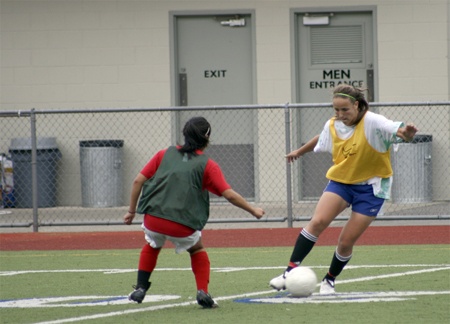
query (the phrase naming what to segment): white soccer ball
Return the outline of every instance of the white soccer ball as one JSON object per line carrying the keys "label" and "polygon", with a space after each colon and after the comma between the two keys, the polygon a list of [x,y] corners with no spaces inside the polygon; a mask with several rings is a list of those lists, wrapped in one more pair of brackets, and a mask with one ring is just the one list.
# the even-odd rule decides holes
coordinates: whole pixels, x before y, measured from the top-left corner
{"label": "white soccer ball", "polygon": [[285,284],[288,291],[293,297],[307,297],[311,295],[315,289],[317,284],[317,277],[315,273],[311,268],[299,266],[289,271],[286,276],[286,280]]}

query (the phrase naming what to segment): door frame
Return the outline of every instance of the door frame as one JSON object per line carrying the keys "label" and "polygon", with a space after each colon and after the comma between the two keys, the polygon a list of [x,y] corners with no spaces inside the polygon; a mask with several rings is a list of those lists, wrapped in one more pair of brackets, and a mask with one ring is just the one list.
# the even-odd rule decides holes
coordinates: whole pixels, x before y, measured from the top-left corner
{"label": "door frame", "polygon": [[244,9],[240,10],[236,9],[237,10],[200,10],[190,11],[192,10],[184,11],[169,11],[169,28],[170,42],[169,46],[170,56],[170,70],[171,106],[177,106],[178,96],[179,92],[178,75],[179,68],[177,54],[177,17],[183,17],[208,16],[246,15],[251,15],[251,41],[252,57],[254,58],[252,61],[252,103],[249,104],[255,104],[257,100],[257,91],[256,83],[257,85],[256,70],[256,35],[255,14],[255,10]]}
{"label": "door frame", "polygon": [[[171,114],[171,142],[176,143],[179,138],[180,130],[183,126],[180,122],[180,114],[184,109],[191,110],[209,108],[207,105],[197,106],[190,106],[188,101],[187,106],[180,106],[179,101],[180,87],[178,73],[179,75],[179,61],[177,43],[178,45],[178,33],[177,22],[179,18],[200,17],[243,16],[250,16],[250,25],[251,30],[250,34],[251,58],[251,85],[250,102],[244,104],[257,104],[256,51],[256,35],[255,10],[241,9],[231,10],[209,10],[169,11],[170,55],[170,77],[171,105],[175,107],[181,107]],[[257,111],[251,111],[255,118],[252,118],[254,125],[254,131],[252,135],[252,139],[254,152],[254,163],[253,167],[254,175],[254,196],[245,198],[249,200],[259,200],[259,176],[258,170],[259,166],[257,157],[258,148],[257,131],[258,127],[257,122]],[[214,200],[223,200],[223,198],[214,198]],[[222,105],[225,107],[231,105]]]}
{"label": "door frame", "polygon": [[[256,104],[257,100],[257,89],[256,66],[256,35],[255,10],[241,9],[237,10],[195,10],[173,11],[169,11],[169,29],[170,77],[170,97],[172,107],[176,107],[178,102],[180,87],[178,79],[179,64],[177,54],[178,50],[177,46],[178,42],[177,27],[177,17],[184,17],[207,16],[242,15],[251,15],[251,31],[252,67],[252,104]],[[174,112],[172,115],[171,120],[172,130],[171,143],[176,143],[181,126],[179,122],[178,113]]]}
{"label": "door frame", "polygon": [[[378,67],[377,24],[377,7],[370,5],[369,6],[321,7],[314,7],[294,8],[290,10],[290,41],[291,47],[290,51],[292,68],[291,69],[291,100],[296,103],[300,103],[300,77],[299,73],[300,69],[300,57],[298,28],[297,27],[304,14],[309,13],[319,14],[359,12],[370,13],[372,17],[373,49],[373,66],[374,76],[373,80],[374,98],[374,102],[378,101],[378,86],[379,82],[378,75]],[[298,163],[297,167],[293,168],[293,196],[295,201],[309,201],[315,197],[306,197],[302,191],[303,182],[302,167],[302,163]],[[300,111],[292,111],[292,120],[295,121],[292,126],[292,137],[291,142],[295,146],[300,146],[302,141],[306,141],[309,139],[302,139],[300,135]],[[320,133],[320,129],[317,131]]]}
{"label": "door frame", "polygon": [[371,13],[372,17],[373,43],[373,65],[374,77],[373,81],[374,95],[374,102],[378,101],[379,94],[378,61],[377,22],[377,6],[348,6],[346,7],[315,7],[295,8],[290,10],[290,28],[291,60],[292,64],[291,73],[292,86],[291,90],[291,100],[296,103],[300,101],[299,89],[300,83],[298,62],[299,62],[299,49],[297,28],[296,27],[302,14],[309,13],[314,13],[351,12],[367,12]]}

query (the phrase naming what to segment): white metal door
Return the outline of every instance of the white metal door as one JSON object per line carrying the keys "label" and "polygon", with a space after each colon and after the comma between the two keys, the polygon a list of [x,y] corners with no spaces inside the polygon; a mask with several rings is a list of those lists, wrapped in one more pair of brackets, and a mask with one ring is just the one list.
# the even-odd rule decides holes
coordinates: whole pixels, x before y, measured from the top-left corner
{"label": "white metal door", "polygon": [[[200,16],[175,16],[176,26],[176,76],[178,80],[177,97],[177,104],[181,106],[234,105],[254,104],[253,77],[252,19],[250,15],[202,15]],[[212,124],[212,143],[206,152],[221,165],[227,179],[234,189],[247,198],[255,197],[254,162],[254,114],[251,110],[216,111],[204,111],[200,113]],[[179,125],[184,125],[185,121],[194,115],[198,115],[198,112],[183,111],[179,116]]]}
{"label": "white metal door", "polygon": [[[296,91],[297,102],[306,103],[316,103],[331,102],[333,88],[342,83],[350,84],[356,87],[368,89],[367,95],[368,101],[373,101],[376,96],[374,73],[374,40],[372,12],[361,12],[304,12],[297,15],[296,23],[297,93]],[[319,153],[306,156],[303,160],[298,170],[300,174],[299,195],[301,199],[314,199],[320,196],[327,182],[325,176],[326,172],[331,165],[331,155],[327,153]],[[297,120],[298,129],[297,136],[299,145],[320,133],[325,122],[334,114],[330,108],[315,108],[302,111]]]}

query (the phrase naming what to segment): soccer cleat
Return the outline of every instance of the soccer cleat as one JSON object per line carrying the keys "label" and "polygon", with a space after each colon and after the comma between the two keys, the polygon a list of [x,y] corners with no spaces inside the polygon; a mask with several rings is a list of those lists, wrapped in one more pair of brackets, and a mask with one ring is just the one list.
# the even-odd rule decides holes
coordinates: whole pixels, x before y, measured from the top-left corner
{"label": "soccer cleat", "polygon": [[197,303],[204,308],[215,308],[219,307],[217,303],[209,294],[202,290],[198,290],[196,300],[197,298]]}
{"label": "soccer cleat", "polygon": [[149,282],[146,287],[138,286],[133,286],[133,287],[135,290],[129,294],[128,299],[135,302],[140,303],[144,300],[146,293],[146,292],[150,287],[151,283]]}
{"label": "soccer cleat", "polygon": [[328,295],[335,294],[335,282],[331,280],[327,279],[324,278],[321,283],[320,290],[320,294],[323,295]]}
{"label": "soccer cleat", "polygon": [[286,270],[284,273],[279,276],[274,278],[271,281],[270,279],[269,285],[274,289],[279,291],[281,290],[285,290],[286,288],[286,276],[288,272]]}

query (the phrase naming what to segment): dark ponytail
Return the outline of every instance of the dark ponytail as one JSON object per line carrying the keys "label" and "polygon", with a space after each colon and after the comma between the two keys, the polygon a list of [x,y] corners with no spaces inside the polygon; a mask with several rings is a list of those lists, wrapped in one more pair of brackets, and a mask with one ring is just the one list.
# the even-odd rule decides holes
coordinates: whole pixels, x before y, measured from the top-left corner
{"label": "dark ponytail", "polygon": [[203,117],[193,117],[187,121],[183,129],[184,141],[185,141],[183,145],[178,151],[182,153],[187,153],[189,157],[192,155],[198,155],[194,152],[198,149],[201,149],[205,147],[209,144],[209,140],[211,132],[211,127],[208,121]]}

